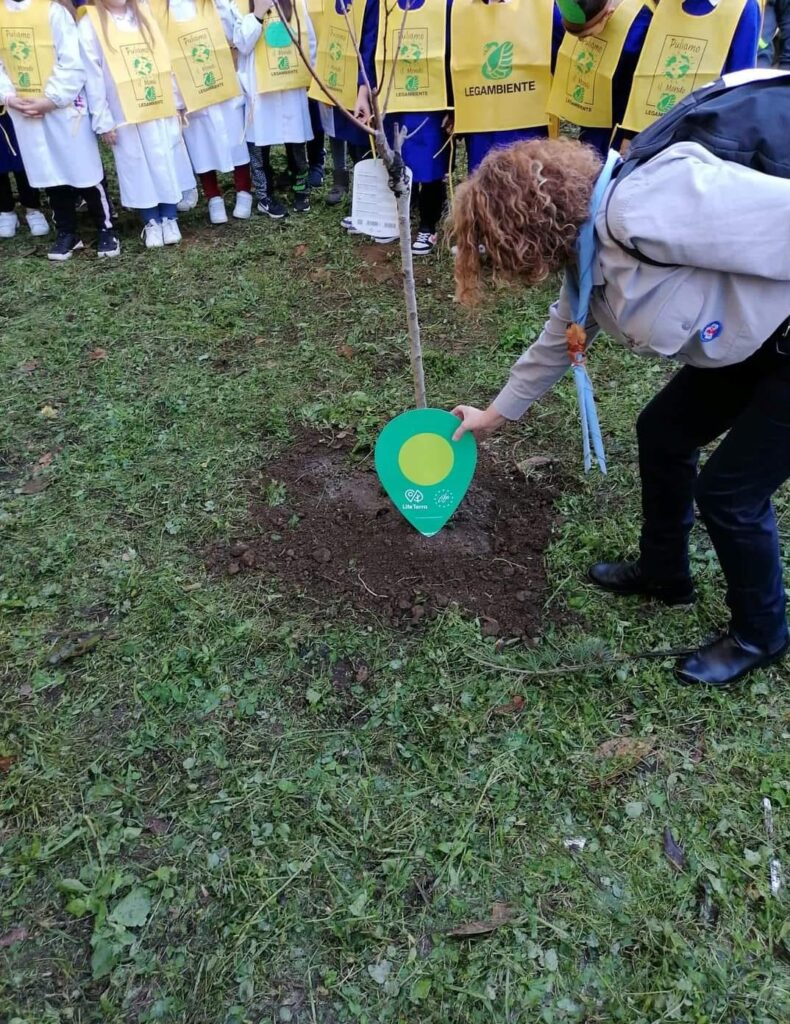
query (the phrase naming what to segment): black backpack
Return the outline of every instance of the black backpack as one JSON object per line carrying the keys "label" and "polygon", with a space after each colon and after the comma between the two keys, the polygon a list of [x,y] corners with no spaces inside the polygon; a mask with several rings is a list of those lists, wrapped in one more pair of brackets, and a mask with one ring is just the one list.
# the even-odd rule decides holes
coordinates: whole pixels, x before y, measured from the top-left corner
{"label": "black backpack", "polygon": [[[642,164],[673,144],[688,141],[697,143],[723,160],[735,162],[773,176],[790,178],[790,75],[752,71],[727,75],[708,86],[693,92],[633,139],[623,162],[616,170],[614,185],[609,194],[609,199],[619,183]],[[640,261],[657,265],[663,265],[626,246],[615,239],[624,250]]]}

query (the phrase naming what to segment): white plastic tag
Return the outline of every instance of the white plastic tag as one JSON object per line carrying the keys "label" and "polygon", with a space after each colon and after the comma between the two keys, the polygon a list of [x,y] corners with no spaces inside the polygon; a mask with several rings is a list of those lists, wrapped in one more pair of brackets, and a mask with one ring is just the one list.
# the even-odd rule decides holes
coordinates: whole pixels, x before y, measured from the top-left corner
{"label": "white plastic tag", "polygon": [[389,186],[387,169],[381,159],[366,159],[356,164],[353,173],[353,186],[351,222],[357,230],[374,237],[389,237],[399,235],[396,197]]}

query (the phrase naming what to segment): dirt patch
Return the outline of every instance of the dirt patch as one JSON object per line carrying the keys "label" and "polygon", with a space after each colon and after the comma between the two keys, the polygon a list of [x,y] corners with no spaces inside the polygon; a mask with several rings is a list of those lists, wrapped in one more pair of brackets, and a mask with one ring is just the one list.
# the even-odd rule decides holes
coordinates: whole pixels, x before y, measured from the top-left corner
{"label": "dirt patch", "polygon": [[231,574],[262,573],[276,578],[285,591],[320,602],[345,601],[360,611],[373,612],[391,626],[414,626],[452,604],[478,619],[486,635],[533,636],[539,633],[547,587],[543,559],[555,517],[553,503],[559,486],[551,471],[528,478],[514,465],[497,463],[488,452],[481,452],[473,485],[450,523],[436,536],[424,539],[396,511],[380,487],[370,455],[361,462],[351,454],[353,437],[333,438],[304,433],[289,449],[266,466],[260,490],[251,506],[251,531],[230,544],[213,547],[206,557],[211,568]]}

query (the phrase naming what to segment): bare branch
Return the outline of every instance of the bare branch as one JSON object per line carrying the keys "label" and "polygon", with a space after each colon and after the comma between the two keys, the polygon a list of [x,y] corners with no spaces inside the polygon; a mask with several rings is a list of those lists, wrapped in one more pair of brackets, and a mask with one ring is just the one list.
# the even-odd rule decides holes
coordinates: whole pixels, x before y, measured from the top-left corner
{"label": "bare branch", "polygon": [[[405,30],[407,15],[410,9],[410,0],[406,0],[406,5],[403,9],[403,16],[401,20],[394,58],[392,62],[392,70],[390,75],[384,102],[381,114],[385,115],[389,107],[389,103],[396,73],[398,60],[400,59],[400,54],[403,37]],[[382,65],[382,73],[384,69],[384,65]]]}

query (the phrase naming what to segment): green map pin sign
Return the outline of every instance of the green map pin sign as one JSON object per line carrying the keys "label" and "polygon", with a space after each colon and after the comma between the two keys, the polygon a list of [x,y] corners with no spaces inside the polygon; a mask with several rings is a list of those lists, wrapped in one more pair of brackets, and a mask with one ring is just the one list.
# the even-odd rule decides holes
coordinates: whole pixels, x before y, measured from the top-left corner
{"label": "green map pin sign", "polygon": [[477,452],[474,436],[468,432],[457,442],[451,441],[460,421],[448,411],[437,409],[416,409],[405,412],[389,422],[379,436],[375,451],[375,467],[382,485],[395,506],[412,526],[427,538],[438,533],[450,518],[466,494],[475,472]]}

